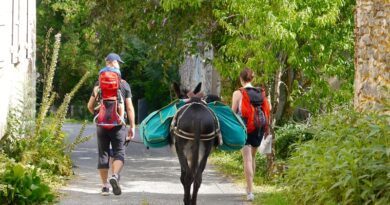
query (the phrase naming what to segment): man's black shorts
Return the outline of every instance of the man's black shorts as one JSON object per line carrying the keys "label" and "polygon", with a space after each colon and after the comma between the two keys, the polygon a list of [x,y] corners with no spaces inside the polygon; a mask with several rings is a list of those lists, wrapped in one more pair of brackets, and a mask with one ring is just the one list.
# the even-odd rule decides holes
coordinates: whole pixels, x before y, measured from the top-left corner
{"label": "man's black shorts", "polygon": [[108,169],[109,167],[110,147],[110,143],[111,143],[113,154],[112,156],[114,160],[120,160],[124,162],[125,153],[125,149],[124,145],[127,133],[126,127],[124,125],[120,126],[117,126],[111,129],[105,129],[98,126],[97,127],[97,132],[98,154],[99,155],[98,162],[98,169]]}

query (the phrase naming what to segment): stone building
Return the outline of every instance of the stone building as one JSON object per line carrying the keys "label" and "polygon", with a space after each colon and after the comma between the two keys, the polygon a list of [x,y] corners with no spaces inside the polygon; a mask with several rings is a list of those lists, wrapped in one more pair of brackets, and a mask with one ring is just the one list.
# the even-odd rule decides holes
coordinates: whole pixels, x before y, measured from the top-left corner
{"label": "stone building", "polygon": [[[372,110],[383,109],[385,104],[389,105],[390,95],[390,39],[389,35],[390,27],[390,1],[386,0],[356,0],[357,6],[355,16],[355,34],[356,38],[355,45],[355,77],[354,88],[355,92],[354,101],[355,108],[358,110]],[[386,113],[390,113],[387,107]]]}
{"label": "stone building", "polygon": [[[17,110],[16,114],[32,117],[34,116],[35,104],[35,52],[36,18],[36,0],[2,0],[0,8],[0,96],[0,139],[4,134],[8,113],[12,110]],[[17,115],[17,118],[22,117]]]}

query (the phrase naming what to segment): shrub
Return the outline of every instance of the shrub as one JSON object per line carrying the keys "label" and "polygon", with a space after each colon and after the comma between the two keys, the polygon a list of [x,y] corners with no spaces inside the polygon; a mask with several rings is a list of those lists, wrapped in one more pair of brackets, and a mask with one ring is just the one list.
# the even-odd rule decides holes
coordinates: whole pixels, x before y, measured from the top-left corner
{"label": "shrub", "polygon": [[297,204],[387,204],[390,200],[390,137],[389,116],[370,113],[357,113],[348,108],[344,108],[329,114],[323,115],[314,120],[313,124],[310,128],[314,139],[298,146],[289,160],[289,168],[286,174],[286,181],[289,188],[289,196]]}
{"label": "shrub", "polygon": [[291,156],[291,153],[295,150],[296,146],[296,143],[299,143],[312,139],[312,134],[308,132],[306,124],[295,123],[291,123],[277,129],[275,134],[276,138],[275,146],[276,158],[278,159],[282,159],[284,160]]}
{"label": "shrub", "polygon": [[41,204],[51,202],[54,200],[54,196],[50,189],[46,184],[42,183],[41,176],[39,176],[37,168],[30,166],[25,166],[20,163],[17,163],[12,160],[8,159],[3,155],[0,155],[0,160],[5,163],[0,165],[0,192],[1,204]]}

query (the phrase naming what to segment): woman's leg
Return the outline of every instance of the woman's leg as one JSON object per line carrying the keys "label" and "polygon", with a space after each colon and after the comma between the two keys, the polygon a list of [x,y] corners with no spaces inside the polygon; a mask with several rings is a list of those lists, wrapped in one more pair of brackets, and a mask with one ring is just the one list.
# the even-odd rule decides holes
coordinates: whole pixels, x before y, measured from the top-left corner
{"label": "woman's leg", "polygon": [[245,145],[243,149],[242,150],[243,160],[244,168],[244,172],[247,184],[247,193],[252,193],[253,185],[253,172],[252,147],[249,145]]}
{"label": "woman's leg", "polygon": [[253,177],[254,179],[254,175],[256,174],[256,158],[257,148],[255,147],[251,147],[251,151],[252,163]]}

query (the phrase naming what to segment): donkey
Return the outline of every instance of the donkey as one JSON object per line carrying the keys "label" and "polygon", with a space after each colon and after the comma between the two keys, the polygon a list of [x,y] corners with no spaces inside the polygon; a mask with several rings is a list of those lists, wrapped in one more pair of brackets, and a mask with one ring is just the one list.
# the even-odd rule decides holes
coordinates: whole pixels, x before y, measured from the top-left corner
{"label": "donkey", "polygon": [[[217,119],[214,114],[200,98],[201,83],[198,84],[194,90],[189,94],[183,90],[180,89],[179,85],[175,83],[173,86],[175,92],[178,98],[184,99],[187,95],[191,96],[186,104],[178,110],[173,120],[171,128],[170,145],[174,144],[177,153],[181,168],[181,182],[184,188],[184,198],[183,200],[185,205],[196,205],[198,191],[202,181],[202,174],[206,166],[208,157],[214,147],[218,146],[219,124]],[[220,98],[212,96],[208,99],[217,100]],[[190,192],[192,183],[193,185],[192,197]]]}

